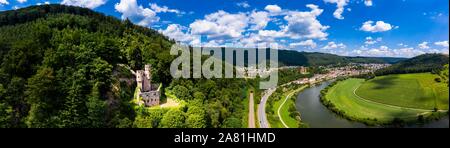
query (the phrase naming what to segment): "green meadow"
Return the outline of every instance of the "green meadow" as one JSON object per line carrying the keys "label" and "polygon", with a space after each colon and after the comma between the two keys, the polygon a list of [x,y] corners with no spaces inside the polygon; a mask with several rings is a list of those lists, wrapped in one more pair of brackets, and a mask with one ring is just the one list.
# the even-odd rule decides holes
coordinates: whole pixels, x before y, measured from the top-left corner
{"label": "green meadow", "polygon": [[436,107],[441,110],[448,110],[448,86],[444,83],[439,83],[434,80],[436,76],[426,73],[419,74],[408,74],[383,76],[367,81],[363,79],[349,79],[342,81],[331,87],[322,99],[329,108],[349,119],[358,121],[362,121],[370,124],[389,123],[396,119],[407,121],[417,120],[420,114],[425,117],[432,114],[432,110]]}
{"label": "green meadow", "polygon": [[391,75],[378,77],[363,83],[356,91],[356,95],[361,97],[372,101],[391,105],[414,108],[423,109],[427,109],[431,110],[435,109],[444,110],[448,110],[449,90],[446,83],[441,82],[439,83],[434,80],[440,76],[429,73],[421,73],[417,74],[407,74]]}

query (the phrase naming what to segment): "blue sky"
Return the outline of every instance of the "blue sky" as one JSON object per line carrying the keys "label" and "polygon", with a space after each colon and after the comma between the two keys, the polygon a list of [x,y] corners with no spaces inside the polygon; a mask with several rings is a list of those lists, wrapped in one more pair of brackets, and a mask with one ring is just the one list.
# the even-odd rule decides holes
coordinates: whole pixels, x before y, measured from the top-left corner
{"label": "blue sky", "polygon": [[410,57],[425,53],[448,53],[449,47],[448,43],[449,29],[449,0],[443,0],[116,0],[0,0],[0,11],[15,9],[32,5],[50,3],[60,3],[87,7],[121,19],[130,18],[134,23],[158,30],[168,36],[186,44],[206,46],[232,46],[247,47],[264,46],[268,43],[275,44],[280,48],[302,51],[311,51],[324,52],[352,56],[377,56]]}

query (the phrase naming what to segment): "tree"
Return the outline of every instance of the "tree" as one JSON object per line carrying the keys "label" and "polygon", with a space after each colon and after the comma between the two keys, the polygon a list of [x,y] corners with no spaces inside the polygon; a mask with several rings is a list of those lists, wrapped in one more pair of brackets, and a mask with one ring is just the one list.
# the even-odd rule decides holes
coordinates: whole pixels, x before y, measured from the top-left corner
{"label": "tree", "polygon": [[12,113],[13,115],[13,112],[12,107],[8,106],[4,103],[0,103],[0,128],[6,128],[13,127],[13,125],[11,125],[11,121],[13,118]]}
{"label": "tree", "polygon": [[174,93],[177,98],[185,100],[190,100],[192,98],[190,94],[188,89],[186,87],[179,85],[178,85],[174,87],[173,90]]}
{"label": "tree", "polygon": [[120,128],[131,128],[133,124],[133,123],[130,119],[125,117],[126,118],[124,118],[120,120],[118,125],[115,127]]}
{"label": "tree", "polygon": [[150,128],[154,127],[152,125],[152,121],[147,118],[146,118],[143,116],[137,116],[133,124],[135,126],[133,127],[140,128]]}
{"label": "tree", "polygon": [[240,120],[236,118],[233,117],[229,117],[231,118],[228,118],[225,120],[223,125],[221,126],[224,128],[241,128],[242,126],[242,124]]}
{"label": "tree", "polygon": [[206,126],[206,118],[205,120],[204,116],[197,114],[191,114],[191,116],[190,114],[186,120],[186,124],[188,128],[206,128],[207,124]]}
{"label": "tree", "polygon": [[55,77],[53,74],[53,69],[49,68],[41,68],[37,73],[37,74],[29,79],[28,82],[27,88],[25,93],[27,97],[28,102],[31,106],[27,119],[27,123],[28,127],[49,127],[55,123],[49,122],[49,120],[53,114],[53,109],[56,108],[60,101],[53,101],[55,100],[59,100],[61,99],[56,99],[59,95],[57,87],[58,86],[55,81]]}
{"label": "tree", "polygon": [[106,108],[107,110],[106,102],[101,100],[100,99],[100,93],[98,89],[98,84],[95,84],[90,95],[88,96],[88,100],[86,104],[88,110],[88,114],[87,119],[88,117],[89,122],[88,126],[96,128],[102,127],[105,125],[106,119]]}
{"label": "tree", "polygon": [[79,127],[84,127],[87,123],[88,122],[86,118],[83,118],[86,116],[85,109],[86,111],[85,98],[84,93],[83,93],[85,85],[86,79],[82,76],[87,72],[83,69],[79,69],[78,71],[74,73],[72,79],[67,80],[71,86],[68,91],[68,95],[65,102],[64,103],[64,107],[59,111],[59,115],[58,115],[60,120],[59,124],[56,126],[61,127],[68,127],[72,128]]}
{"label": "tree", "polygon": [[164,116],[161,121],[161,125],[159,125],[163,128],[181,128],[185,127],[185,113],[177,109],[171,109],[173,110],[169,110]]}

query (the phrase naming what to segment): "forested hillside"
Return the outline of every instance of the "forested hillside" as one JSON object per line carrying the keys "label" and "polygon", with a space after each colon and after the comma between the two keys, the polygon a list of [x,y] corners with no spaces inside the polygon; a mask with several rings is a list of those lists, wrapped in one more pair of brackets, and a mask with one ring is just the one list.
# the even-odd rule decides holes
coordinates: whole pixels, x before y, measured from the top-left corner
{"label": "forested hillside", "polygon": [[438,73],[443,69],[445,65],[449,63],[449,59],[448,55],[438,54],[424,54],[413,58],[406,60],[400,62],[389,67],[382,69],[376,71],[375,74],[378,75],[397,74],[408,73],[412,73],[431,72]]}
{"label": "forested hillside", "polygon": [[[172,80],[170,73],[170,64],[175,57],[169,55],[169,50],[174,41],[169,40],[158,32],[151,29],[134,25],[128,20],[122,21],[85,8],[57,5],[43,5],[30,7],[13,11],[6,11],[0,13],[0,93],[0,127],[71,127],[152,128],[192,127],[196,128],[215,127],[246,127],[246,109],[244,105],[248,87],[252,86],[257,87],[256,81],[247,81],[243,79],[215,79],[211,80],[199,79],[184,79]],[[154,83],[162,83],[165,90],[172,92],[176,97],[187,103],[175,108],[157,109],[149,109],[136,106],[132,101],[136,86],[135,77],[127,68],[135,70],[142,69],[144,64],[152,64],[152,78]],[[163,98],[167,98],[162,91]]]}
{"label": "forested hillside", "polygon": [[281,65],[294,66],[316,66],[335,65],[339,64],[344,65],[350,63],[386,63],[393,64],[406,59],[407,58],[402,58],[380,57],[348,57],[325,53],[309,52],[301,52],[290,50],[280,50],[278,54],[279,54],[279,61]]}
{"label": "forested hillside", "polygon": [[133,122],[135,114],[129,101],[132,97],[134,90],[134,75],[124,75],[124,70],[117,64],[124,64],[129,66],[133,69],[141,69],[144,62],[154,66],[154,81],[168,84],[172,81],[167,68],[172,59],[168,51],[173,42],[155,31],[150,29],[134,25],[128,21],[123,21],[83,8],[58,5],[43,5],[30,7],[13,11],[8,11],[0,13],[0,70],[0,127],[116,127],[125,122]]}

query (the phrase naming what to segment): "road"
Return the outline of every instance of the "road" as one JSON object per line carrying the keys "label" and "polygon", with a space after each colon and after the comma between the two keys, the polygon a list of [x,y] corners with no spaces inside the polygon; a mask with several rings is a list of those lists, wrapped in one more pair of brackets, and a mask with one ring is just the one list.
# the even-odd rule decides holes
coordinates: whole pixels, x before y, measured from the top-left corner
{"label": "road", "polygon": [[254,109],[254,97],[253,92],[251,92],[249,98],[249,113],[248,118],[249,116],[248,123],[248,128],[253,128],[257,127],[255,125],[255,119],[254,114],[255,116]]}
{"label": "road", "polygon": [[277,88],[271,88],[267,90],[266,90],[263,96],[259,105],[258,106],[258,121],[260,125],[260,128],[269,128],[269,124],[267,120],[266,111],[265,113],[265,108],[267,101],[267,100],[276,89]]}

